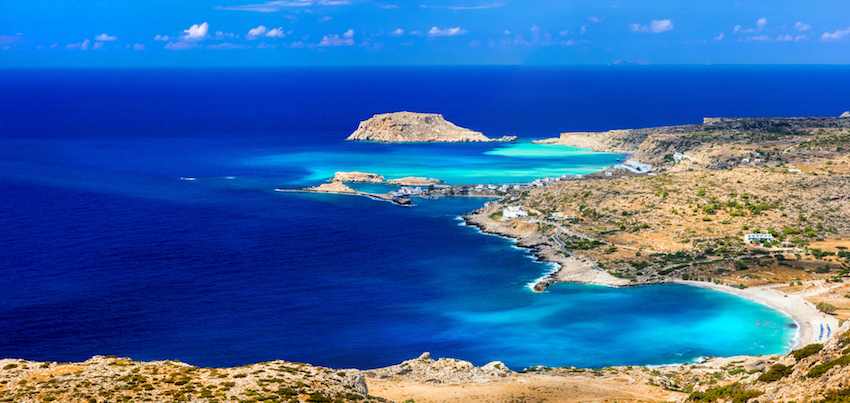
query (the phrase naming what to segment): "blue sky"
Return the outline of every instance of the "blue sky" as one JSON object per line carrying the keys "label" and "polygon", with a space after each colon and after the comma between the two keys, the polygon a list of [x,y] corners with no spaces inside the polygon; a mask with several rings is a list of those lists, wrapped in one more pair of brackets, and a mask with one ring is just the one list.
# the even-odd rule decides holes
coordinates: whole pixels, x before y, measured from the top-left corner
{"label": "blue sky", "polygon": [[135,66],[271,66],[298,65],[480,65],[499,64],[552,65],[629,63],[639,64],[850,64],[850,4],[845,0],[736,0],[722,1],[618,0],[602,1],[580,0],[423,0],[419,1],[367,0],[295,0],[273,1],[241,0],[170,0],[38,1],[0,0],[0,67]]}

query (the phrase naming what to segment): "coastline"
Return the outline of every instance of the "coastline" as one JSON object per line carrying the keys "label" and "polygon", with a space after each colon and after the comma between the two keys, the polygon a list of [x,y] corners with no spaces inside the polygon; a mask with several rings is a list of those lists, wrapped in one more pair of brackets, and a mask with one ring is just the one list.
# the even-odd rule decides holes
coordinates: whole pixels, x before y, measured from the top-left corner
{"label": "coastline", "polygon": [[[535,292],[543,292],[547,286],[560,282],[570,282],[617,287],[631,287],[670,283],[694,286],[734,295],[763,305],[787,315],[796,325],[796,332],[788,347],[789,351],[814,343],[824,343],[834,335],[839,327],[838,318],[819,312],[813,304],[793,294],[787,294],[777,290],[782,284],[749,287],[744,289],[712,283],[677,279],[668,279],[652,283],[636,283],[626,282],[609,275],[615,281],[599,281],[598,277],[585,282],[580,278],[588,275],[577,276],[575,272],[586,273],[584,267],[561,263],[562,257],[552,253],[542,253],[548,249],[553,249],[551,244],[534,242],[517,234],[509,234],[502,231],[497,231],[484,225],[472,215],[459,216],[463,226],[473,227],[482,234],[504,238],[514,243],[514,247],[528,250],[538,263],[554,265],[554,269],[545,272],[528,286]],[[821,338],[820,329],[821,323],[825,330]]]}
{"label": "coastline", "polygon": [[[825,342],[835,335],[839,327],[838,320],[834,316],[824,314],[817,310],[813,304],[793,294],[787,294],[775,289],[778,285],[759,286],[742,289],[712,283],[695,281],[674,280],[673,283],[688,285],[709,289],[734,295],[761,304],[788,315],[797,325],[797,332],[788,349],[793,350],[811,344]],[[823,338],[819,338],[820,334],[819,323],[829,327],[832,332],[829,338],[825,332]]]}

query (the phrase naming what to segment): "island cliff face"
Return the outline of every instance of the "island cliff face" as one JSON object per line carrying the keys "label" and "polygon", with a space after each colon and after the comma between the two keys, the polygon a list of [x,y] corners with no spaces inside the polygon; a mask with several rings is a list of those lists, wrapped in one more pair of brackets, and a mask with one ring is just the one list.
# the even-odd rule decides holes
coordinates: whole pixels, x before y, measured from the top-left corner
{"label": "island cliff face", "polygon": [[346,139],[349,140],[363,140],[385,142],[472,142],[511,141],[516,140],[516,136],[508,136],[495,140],[491,139],[479,132],[460,127],[445,120],[441,114],[433,114],[406,112],[395,112],[397,113],[380,114],[360,123],[359,128]]}

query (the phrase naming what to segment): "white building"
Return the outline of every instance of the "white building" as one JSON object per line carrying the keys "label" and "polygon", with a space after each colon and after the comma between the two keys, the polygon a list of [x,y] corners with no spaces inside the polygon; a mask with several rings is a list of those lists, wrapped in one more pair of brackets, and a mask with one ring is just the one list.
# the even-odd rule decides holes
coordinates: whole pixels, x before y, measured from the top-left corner
{"label": "white building", "polygon": [[677,163],[685,159],[690,160],[692,160],[692,158],[682,153],[677,152],[673,154],[673,158],[676,163]]}
{"label": "white building", "polygon": [[421,196],[422,191],[421,187],[411,187],[405,186],[396,191],[391,193],[391,197],[395,198]]}
{"label": "white building", "polygon": [[502,220],[506,220],[520,218],[526,218],[529,216],[528,213],[523,206],[507,206],[503,211]]}
{"label": "white building", "polygon": [[637,174],[646,173],[652,170],[652,165],[633,161],[627,161],[622,164],[616,165],[612,167],[615,169],[621,169],[628,170],[634,173],[639,173]]}
{"label": "white building", "polygon": [[611,171],[605,171],[604,174],[606,176],[611,176],[613,175]]}
{"label": "white building", "polygon": [[744,240],[748,243],[764,241],[773,241],[774,239],[773,235],[767,234],[763,234],[757,233],[755,234],[748,234],[744,235]]}
{"label": "white building", "polygon": [[801,170],[796,168],[794,168],[786,170],[789,172],[795,173],[799,173],[803,172]]}

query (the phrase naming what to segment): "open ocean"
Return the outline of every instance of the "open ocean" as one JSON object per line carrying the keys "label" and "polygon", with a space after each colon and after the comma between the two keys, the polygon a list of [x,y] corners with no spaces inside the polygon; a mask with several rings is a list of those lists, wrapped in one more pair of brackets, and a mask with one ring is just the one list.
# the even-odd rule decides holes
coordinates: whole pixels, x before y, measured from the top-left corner
{"label": "open ocean", "polygon": [[[201,366],[233,366],[280,359],[333,367],[371,368],[395,364],[428,351],[437,357],[455,357],[480,365],[499,359],[515,370],[533,365],[598,367],[611,365],[679,363],[702,357],[786,352],[796,332],[788,316],[735,296],[682,285],[663,285],[620,289],[560,283],[542,294],[532,293],[526,285],[551,269],[505,239],[481,234],[457,220],[457,215],[479,208],[487,199],[466,198],[417,201],[418,206],[406,208],[361,197],[275,192],[274,188],[316,185],[337,170],[361,170],[389,176],[433,176],[454,183],[504,183],[562,174],[589,173],[613,164],[620,156],[564,147],[532,147],[528,141],[567,132],[699,123],[703,117],[837,115],[850,108],[850,67],[746,67],[612,67],[540,68],[523,67],[0,70],[0,357],[73,362],[108,353],[140,360],[174,359]],[[360,121],[375,114],[402,110],[443,113],[447,120],[490,136],[517,135],[523,140],[515,144],[384,144],[344,142]],[[775,322],[774,328],[757,326],[755,322]]]}

